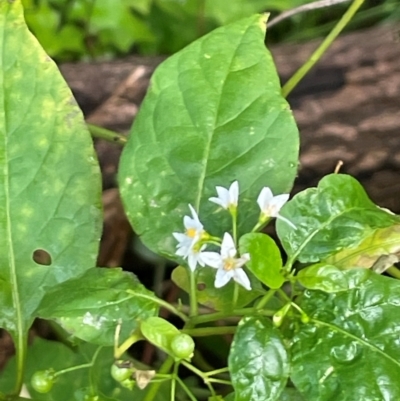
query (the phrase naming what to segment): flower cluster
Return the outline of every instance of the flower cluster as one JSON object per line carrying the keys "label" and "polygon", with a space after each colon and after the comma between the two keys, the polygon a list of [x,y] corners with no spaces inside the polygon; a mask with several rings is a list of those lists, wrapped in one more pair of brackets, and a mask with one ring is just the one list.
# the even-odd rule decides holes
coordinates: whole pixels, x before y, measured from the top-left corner
{"label": "flower cluster", "polygon": [[[194,272],[198,264],[203,267],[207,265],[217,270],[214,286],[219,288],[225,285],[232,279],[248,290],[251,290],[250,280],[242,267],[251,259],[248,253],[239,256],[234,239],[228,232],[224,233],[220,247],[220,252],[214,252],[206,251],[207,244],[211,242],[212,237],[205,231],[194,208],[189,203],[189,208],[191,212],[191,216],[184,216],[183,222],[185,229],[185,233],[173,233],[173,235],[178,242],[177,247],[176,254],[184,259],[188,261],[189,268]],[[259,228],[271,218],[276,218],[281,219],[294,228],[296,228],[291,222],[279,214],[279,211],[289,198],[289,194],[285,194],[274,196],[270,188],[264,187],[258,197],[257,202],[261,211],[258,224],[255,226]],[[218,196],[209,198],[210,201],[229,211],[233,218],[233,223],[236,224],[236,219],[239,194],[239,183],[235,180],[228,189],[218,186],[216,188]]]}

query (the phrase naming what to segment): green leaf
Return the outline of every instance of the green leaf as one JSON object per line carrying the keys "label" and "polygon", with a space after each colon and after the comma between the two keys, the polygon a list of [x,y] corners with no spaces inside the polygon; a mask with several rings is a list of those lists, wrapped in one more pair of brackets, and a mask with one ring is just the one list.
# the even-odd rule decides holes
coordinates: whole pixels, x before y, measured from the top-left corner
{"label": "green leaf", "polygon": [[[213,309],[223,311],[231,311],[233,307],[232,302],[234,295],[234,289],[235,285],[233,281],[230,282],[222,288],[214,288],[216,270],[208,267],[205,267],[197,270],[197,278],[196,276],[197,287],[196,296],[199,303]],[[248,291],[241,286],[239,286],[239,293],[236,305],[237,308],[244,307],[257,298],[264,294],[260,284],[253,276],[249,274],[252,290]],[[190,292],[190,285],[188,269],[182,266],[177,266],[172,273],[172,279],[176,285],[188,293]]]}
{"label": "green leaf", "polygon": [[298,229],[294,229],[285,222],[278,219],[277,224],[277,232],[284,248],[292,262],[297,259],[301,262],[317,262],[345,248],[356,246],[378,229],[387,228],[399,222],[399,218],[380,208],[371,201],[358,181],[347,175],[333,174],[325,177],[321,180],[317,188],[310,188],[298,194],[282,208],[281,214],[295,224]]}
{"label": "green leaf", "polygon": [[269,287],[273,289],[277,289],[281,287],[285,281],[285,276],[281,273],[282,265],[282,260],[280,252],[274,240],[267,235],[260,233],[250,233],[243,236],[239,239],[240,252],[241,254],[246,253],[250,253],[250,260],[246,265],[251,272],[262,282]]}
{"label": "green leaf", "polygon": [[228,187],[232,181],[238,180],[240,185],[239,220],[239,233],[248,232],[257,222],[259,211],[256,200],[262,187],[268,185],[276,193],[287,192],[291,187],[297,170],[298,152],[298,133],[292,114],[286,101],[281,95],[279,80],[270,54],[264,45],[265,29],[265,17],[255,16],[218,29],[196,41],[164,62],[153,75],[149,90],[133,125],[130,137],[122,155],[119,172],[121,194],[129,220],[146,245],[155,252],[176,260],[175,250],[176,242],[171,233],[183,231],[182,222],[183,216],[189,214],[188,203],[192,204],[200,213],[200,218],[208,231],[214,235],[221,235],[231,227],[230,215],[224,210],[219,210],[207,199],[216,193],[216,186]]}
{"label": "green leaf", "polygon": [[349,289],[349,284],[343,271],[336,266],[327,264],[322,262],[302,269],[296,276],[302,286],[309,289],[320,290],[327,292],[335,292],[347,290]]}
{"label": "green leaf", "polygon": [[157,347],[172,355],[173,355],[170,345],[173,338],[180,334],[180,331],[173,325],[164,319],[157,317],[151,317],[146,320],[142,322],[140,328],[143,335],[147,340]]}
{"label": "green leaf", "polygon": [[310,316],[310,322],[300,326],[292,341],[292,381],[308,401],[319,401],[330,400],[353,401],[356,394],[358,399],[369,400],[400,400],[400,344],[398,340],[400,333],[400,317],[399,313],[400,297],[400,281],[375,274],[369,270],[356,269],[343,272],[350,284],[350,291],[328,294],[317,291],[306,291],[299,305]]}
{"label": "green leaf", "polygon": [[249,317],[243,319],[238,326],[231,349],[229,356],[229,367],[231,375],[231,380],[236,394],[235,401],[254,401],[259,400],[267,401],[278,400],[280,395],[286,384],[290,370],[290,365],[288,353],[278,330],[273,327],[271,322],[268,318],[262,317]]}
{"label": "green leaf", "polygon": [[387,228],[376,230],[357,246],[347,248],[327,258],[325,261],[334,265],[341,269],[345,269],[357,267],[370,268],[375,268],[377,262],[381,256],[397,255],[400,251],[400,225],[395,225]]}
{"label": "green leaf", "polygon": [[102,345],[113,345],[116,326],[121,323],[120,341],[126,339],[138,326],[140,321],[158,313],[157,298],[141,284],[133,274],[117,268],[108,269],[94,268],[89,270],[79,277],[72,279],[57,286],[45,296],[37,312],[38,316],[47,319],[54,319],[66,330],[75,336],[89,342]]}
{"label": "green leaf", "polygon": [[[101,231],[102,216],[100,203],[101,189],[100,173],[91,138],[85,126],[83,117],[69,89],[52,60],[47,56],[25,25],[21,3],[17,1],[0,1],[0,40],[2,47],[0,58],[0,167],[2,172],[0,180],[0,233],[2,240],[0,250],[0,326],[10,331],[14,338],[24,336],[35,317],[34,313],[47,289],[81,273],[95,265]],[[22,350],[21,342],[18,347]]]}

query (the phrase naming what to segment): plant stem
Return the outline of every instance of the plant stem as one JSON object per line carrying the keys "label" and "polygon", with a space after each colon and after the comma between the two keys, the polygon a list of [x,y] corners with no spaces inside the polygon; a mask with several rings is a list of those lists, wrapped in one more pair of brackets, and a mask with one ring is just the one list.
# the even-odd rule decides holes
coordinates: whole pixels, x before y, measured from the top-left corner
{"label": "plant stem", "polygon": [[397,279],[400,279],[400,271],[397,267],[393,266],[390,266],[386,271],[388,274]]}
{"label": "plant stem", "polygon": [[234,309],[236,306],[239,295],[239,285],[235,280],[234,285],[233,298],[232,303]]}
{"label": "plant stem", "polygon": [[91,368],[94,364],[103,346],[99,346],[94,353],[90,362],[85,364],[75,366],[57,371],[54,375],[56,377],[73,371],[82,369],[87,368]]}
{"label": "plant stem", "polygon": [[194,395],[182,380],[177,376],[176,380],[185,392],[191,401],[197,401],[197,400]]}
{"label": "plant stem", "polygon": [[96,138],[100,138],[105,140],[111,142],[124,146],[127,142],[127,137],[123,135],[105,128],[90,124],[86,124],[92,136]]}
{"label": "plant stem", "polygon": [[14,394],[19,394],[23,385],[24,380],[25,368],[27,348],[27,338],[26,334],[18,333],[14,340],[16,347],[16,356],[17,366],[16,381]]}
{"label": "plant stem", "polygon": [[295,73],[282,88],[282,96],[287,97],[290,93],[304,77],[322,56],[330,46],[336,38],[353,17],[357,11],[364,2],[364,0],[354,0],[353,2],[346,12],[328,35],[303,66],[298,70]]}
{"label": "plant stem", "polygon": [[209,377],[210,376],[214,376],[220,374],[229,373],[229,369],[228,367],[224,367],[224,368],[217,369],[212,371],[205,372],[204,375]]}
{"label": "plant stem", "polygon": [[194,317],[191,319],[191,323],[195,325],[202,323],[231,318],[234,317],[246,315],[254,315],[273,316],[276,311],[270,310],[256,310],[252,307],[248,308],[236,309],[229,313],[224,312],[220,312],[210,313]]}
{"label": "plant stem", "polygon": [[194,337],[212,336],[215,335],[233,334],[237,331],[235,326],[226,326],[224,327],[207,327],[188,329],[181,329],[182,333],[184,333]]}
{"label": "plant stem", "polygon": [[136,293],[130,290],[126,291],[134,297],[137,297],[150,300],[173,313],[180,318],[185,322],[189,321],[187,316],[172,305],[165,301],[159,298],[151,296],[146,294]]}
{"label": "plant stem", "polygon": [[204,382],[208,388],[212,396],[212,397],[216,398],[216,394],[214,389],[210,382],[211,379],[207,377],[207,375],[203,372],[198,369],[189,363],[183,360],[181,363],[188,369],[190,370],[197,375],[202,378]]}
{"label": "plant stem", "polygon": [[210,377],[209,382],[222,384],[230,386],[232,386],[232,383],[230,381],[226,380],[211,378]]}
{"label": "plant stem", "polygon": [[[157,394],[161,385],[161,381],[156,383],[152,383],[150,388],[148,392],[144,398],[143,401],[153,401]],[[174,363],[174,359],[172,357],[168,357],[164,362],[160,368],[158,373],[162,374],[166,373],[170,370]]]}
{"label": "plant stem", "polygon": [[267,294],[263,296],[261,300],[257,303],[256,308],[257,309],[262,309],[270,300],[274,295],[276,291],[277,290],[271,289],[267,292]]}
{"label": "plant stem", "polygon": [[171,379],[171,386],[170,399],[171,401],[175,401],[176,386],[176,382],[178,370],[179,364],[177,363],[174,364],[173,373]]}
{"label": "plant stem", "polygon": [[190,317],[193,317],[198,315],[197,293],[196,274],[196,272],[190,270]]}

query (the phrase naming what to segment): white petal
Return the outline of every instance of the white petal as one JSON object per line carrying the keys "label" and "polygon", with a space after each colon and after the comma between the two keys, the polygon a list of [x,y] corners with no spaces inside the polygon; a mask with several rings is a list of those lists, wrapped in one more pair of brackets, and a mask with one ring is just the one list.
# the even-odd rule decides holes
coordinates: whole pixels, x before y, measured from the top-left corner
{"label": "white petal", "polygon": [[185,234],[181,233],[172,233],[172,234],[177,241],[179,242],[183,242],[187,237]]}
{"label": "white petal", "polygon": [[188,256],[189,252],[188,248],[184,247],[181,247],[177,249],[175,253],[176,255],[181,256],[184,258],[186,258]]}
{"label": "white petal", "polygon": [[194,253],[190,253],[188,256],[188,263],[189,267],[193,273],[194,270],[195,271],[197,264],[197,255]]}
{"label": "white petal", "polygon": [[250,254],[248,253],[244,253],[246,254],[241,255],[241,257],[237,259],[236,258],[235,264],[235,268],[240,268],[246,263],[250,260]]}
{"label": "white petal", "polygon": [[270,202],[273,198],[273,195],[271,189],[268,187],[264,187],[261,191],[258,197],[257,202],[262,212],[263,211],[268,207],[268,206]]}
{"label": "white petal", "polygon": [[202,252],[201,255],[201,260],[207,265],[214,268],[219,268],[223,265],[221,256],[219,253],[215,252]]}
{"label": "white petal", "polygon": [[225,259],[236,256],[237,251],[232,237],[227,231],[224,235],[223,240],[221,246],[221,255],[223,259]]}
{"label": "white petal", "polygon": [[226,202],[224,202],[219,198],[215,197],[211,197],[210,199],[209,197],[209,201],[210,201],[219,205],[220,206],[224,208],[226,208]]}
{"label": "white petal", "polygon": [[274,211],[273,215],[270,217],[277,217],[278,214],[283,205],[288,201],[290,195],[288,194],[283,194],[273,197],[273,198],[270,203],[271,209],[272,210]]}
{"label": "white petal", "polygon": [[238,202],[239,192],[239,186],[238,181],[234,181],[231,185],[229,189],[229,203],[233,205],[237,206]]}
{"label": "white petal", "polygon": [[201,228],[203,227],[200,221],[197,213],[193,207],[190,204],[188,205],[192,215],[194,222],[195,220],[196,225],[201,226]]}
{"label": "white petal", "polygon": [[235,281],[241,285],[247,290],[251,290],[251,286],[250,281],[247,275],[243,269],[239,268],[232,270],[234,271],[234,275],[233,277]]}
{"label": "white petal", "polygon": [[233,270],[226,271],[223,269],[218,269],[217,271],[214,285],[216,288],[220,288],[227,284],[233,276],[234,272]]}

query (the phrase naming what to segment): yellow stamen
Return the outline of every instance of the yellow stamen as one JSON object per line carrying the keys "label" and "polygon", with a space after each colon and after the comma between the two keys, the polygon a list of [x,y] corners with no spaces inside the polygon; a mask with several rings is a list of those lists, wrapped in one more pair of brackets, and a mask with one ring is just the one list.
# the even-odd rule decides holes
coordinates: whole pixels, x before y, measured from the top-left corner
{"label": "yellow stamen", "polygon": [[186,230],[186,235],[191,238],[194,238],[195,237],[197,232],[196,229],[192,228],[190,228]]}
{"label": "yellow stamen", "polygon": [[229,271],[235,268],[235,259],[231,258],[229,258],[224,261],[224,267],[223,267],[225,271]]}

